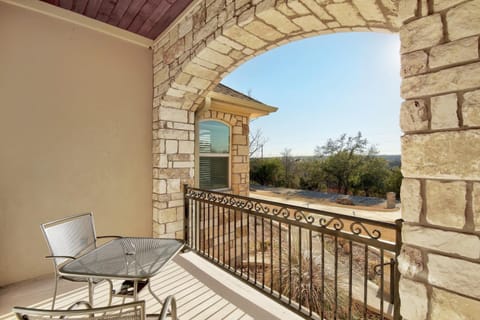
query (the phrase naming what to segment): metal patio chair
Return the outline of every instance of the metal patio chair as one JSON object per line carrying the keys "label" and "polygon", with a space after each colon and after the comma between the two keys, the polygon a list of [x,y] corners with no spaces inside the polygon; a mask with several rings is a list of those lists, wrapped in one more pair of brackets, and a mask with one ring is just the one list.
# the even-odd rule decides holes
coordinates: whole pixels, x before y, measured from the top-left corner
{"label": "metal patio chair", "polygon": [[[139,320],[154,319],[163,320],[170,316],[172,320],[177,320],[176,311],[176,302],[174,296],[169,296],[165,301],[160,315],[145,315],[145,301],[140,301],[111,306],[96,308],[91,308],[89,303],[82,301],[76,303],[66,310],[50,310],[30,308],[20,307],[14,307],[12,310],[18,319],[29,320],[64,319],[87,320],[110,320],[114,319],[131,320]],[[83,305],[87,308],[73,310],[76,306]]]}
{"label": "metal patio chair", "polygon": [[[63,264],[93,250],[97,245],[97,239],[104,238],[122,238],[118,236],[103,236],[97,237],[96,235],[92,213],[85,213],[68,217],[42,224],[41,228],[48,245],[50,253],[46,258],[52,259],[55,271],[55,284],[52,303],[52,311],[55,307],[55,304],[58,286],[58,279],[64,279],[69,281],[82,282],[88,282],[89,302],[93,306],[93,290],[95,285],[104,279],[96,279],[92,280],[84,277],[70,277],[62,276],[59,272],[59,267]],[[109,301],[110,306],[112,299],[112,292],[113,286],[111,280],[105,279],[110,284]]]}

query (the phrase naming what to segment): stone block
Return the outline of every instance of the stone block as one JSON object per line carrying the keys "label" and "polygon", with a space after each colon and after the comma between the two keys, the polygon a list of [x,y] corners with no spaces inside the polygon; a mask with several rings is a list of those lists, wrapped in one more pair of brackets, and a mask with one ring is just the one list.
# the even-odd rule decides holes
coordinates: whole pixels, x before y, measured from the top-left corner
{"label": "stone block", "polygon": [[480,231],[480,184],[479,182],[475,182],[474,184],[473,182],[472,199],[472,207],[474,218],[475,231]]}
{"label": "stone block", "polygon": [[419,222],[423,202],[420,189],[421,185],[419,180],[411,179],[402,179],[401,190],[402,216],[403,219],[408,222]]}
{"label": "stone block", "polygon": [[264,40],[271,41],[275,41],[285,36],[273,28],[266,24],[258,20],[255,20],[245,26],[246,30]]}
{"label": "stone block", "polygon": [[400,297],[401,301],[401,308],[400,313],[404,319],[413,320],[423,320],[427,319],[428,303],[427,290],[424,284],[407,279],[402,277],[400,281],[399,288]]}
{"label": "stone block", "polygon": [[192,141],[179,141],[179,153],[193,154],[194,152],[194,142]]}
{"label": "stone block", "polygon": [[223,30],[223,35],[236,41],[244,45],[249,48],[254,49],[258,49],[267,45],[267,43],[254,35],[246,31],[235,25],[231,27]]}
{"label": "stone block", "polygon": [[273,9],[263,11],[259,11],[257,6],[256,15],[261,19],[274,27],[279,31],[286,34],[301,30],[298,26],[292,23],[286,16],[279,12]]}
{"label": "stone block", "polygon": [[404,0],[399,2],[398,7],[399,5],[399,17],[402,22],[404,22],[411,19],[416,17],[417,10],[418,6],[418,0]]}
{"label": "stone block", "polygon": [[456,64],[469,61],[474,60],[479,58],[479,42],[478,37],[471,37],[464,39],[459,40],[446,44],[437,46],[432,48],[430,52],[429,60],[429,64],[430,68],[435,68],[453,64]]}
{"label": "stone block", "polygon": [[178,152],[178,141],[174,140],[166,140],[165,145],[166,143],[166,153],[169,154],[174,154]]}
{"label": "stone block", "polygon": [[425,100],[419,99],[414,100],[408,100],[403,102],[401,107],[400,114],[400,126],[402,131],[406,132],[426,130],[428,129],[429,121],[429,114],[427,106]]}
{"label": "stone block", "polygon": [[425,17],[411,22],[403,26],[400,31],[401,47],[401,52],[405,53],[427,48],[437,45],[443,40],[443,24],[439,13],[431,16]]}
{"label": "stone block", "polygon": [[447,9],[453,7],[462,2],[464,2],[464,0],[434,0],[433,3],[433,7],[435,12],[441,11],[445,9]]}
{"label": "stone block", "polygon": [[176,192],[180,192],[180,179],[168,179],[167,182],[167,193],[171,194]]}
{"label": "stone block", "polygon": [[198,57],[202,59],[222,66],[226,68],[227,68],[234,63],[234,60],[228,56],[217,52],[207,47],[197,54]]}
{"label": "stone block", "polygon": [[184,123],[188,122],[188,116],[187,111],[178,109],[162,107],[160,107],[159,110],[159,118],[163,121],[169,121],[184,122]]}
{"label": "stone block", "polygon": [[474,259],[480,258],[480,238],[475,235],[469,235],[461,233],[430,228],[405,224],[402,230],[402,239],[405,244],[415,245],[416,246],[439,251],[446,253],[453,254]]}
{"label": "stone block", "polygon": [[335,4],[330,4],[326,6],[326,10],[339,22],[341,26],[360,26],[367,25],[365,21],[361,16],[357,9],[353,5],[349,3],[333,3]]}
{"label": "stone block", "polygon": [[421,250],[409,246],[403,245],[400,254],[398,258],[398,268],[401,274],[409,278],[421,277],[425,268],[425,264],[423,255]]}
{"label": "stone block", "polygon": [[217,22],[217,18],[215,17],[210,20],[200,29],[196,31],[194,31],[193,36],[193,43],[194,45],[201,41],[206,39],[207,37],[211,35],[216,31],[218,27]]}
{"label": "stone block", "polygon": [[160,180],[154,179],[153,182],[153,192],[159,194],[165,194],[166,192],[166,181],[164,180]]}
{"label": "stone block", "polygon": [[410,53],[401,55],[401,73],[403,77],[406,77],[426,72],[427,70],[428,55],[423,51],[417,51]]}
{"label": "stone block", "polygon": [[166,223],[166,233],[174,233],[178,231],[183,231],[184,226],[183,221],[174,221],[176,222],[172,222]]}
{"label": "stone block", "polygon": [[476,0],[472,1],[469,1],[459,5],[449,10],[446,15],[446,19],[448,28],[448,36],[450,40],[454,40],[480,34],[480,1]]}
{"label": "stone block", "polygon": [[293,22],[301,27],[306,32],[323,30],[327,28],[320,20],[313,15],[306,15],[308,16],[304,16],[297,18],[293,18]]}
{"label": "stone block", "polygon": [[475,91],[469,92],[464,94],[464,100],[462,104],[462,108],[463,126],[480,126],[480,89]]}
{"label": "stone block", "polygon": [[466,183],[462,181],[449,182],[433,180],[427,180],[426,185],[426,215],[428,223],[446,227],[463,228],[465,224],[466,194]]}
{"label": "stone block", "polygon": [[237,145],[246,145],[247,143],[247,137],[244,135],[240,135],[234,134],[232,140],[232,144]]}
{"label": "stone block", "polygon": [[159,210],[158,215],[158,222],[163,224],[166,223],[173,222],[177,220],[176,209],[174,208],[169,208],[167,209]]}
{"label": "stone block", "polygon": [[173,168],[193,168],[194,166],[194,162],[192,161],[177,161],[173,163]]}
{"label": "stone block", "polygon": [[469,131],[447,132],[439,132],[430,134],[414,135],[406,135],[402,137],[402,172],[405,177],[430,178],[440,178],[456,180],[480,180],[480,147],[480,130],[467,130]]}
{"label": "stone block", "polygon": [[219,73],[208,69],[197,64],[193,63],[190,63],[185,67],[184,72],[186,73],[203,79],[210,80],[216,80],[219,75]]}
{"label": "stone block", "polygon": [[232,48],[218,41],[214,40],[208,43],[208,47],[220,53],[225,54],[229,54],[232,49]]}
{"label": "stone block", "polygon": [[378,5],[375,1],[353,0],[353,4],[357,7],[362,17],[366,20],[373,21],[384,22],[386,21],[385,17],[382,12]]}
{"label": "stone block", "polygon": [[480,299],[480,290],[478,290],[478,285],[480,282],[480,263],[475,263],[455,258],[442,256],[435,254],[428,254],[428,261],[427,266],[429,271],[428,278],[429,283],[442,288],[446,288],[451,291],[459,293],[479,299]]}
{"label": "stone block", "polygon": [[241,50],[245,47],[240,44],[230,39],[220,35],[215,40],[227,46],[236,50]]}
{"label": "stone block", "polygon": [[167,168],[168,164],[167,157],[165,154],[155,154],[153,157],[153,166],[157,168]]}
{"label": "stone block", "polygon": [[323,20],[333,20],[333,17],[328,14],[315,0],[299,0],[318,17]]}
{"label": "stone block", "polygon": [[459,122],[457,114],[458,105],[457,104],[457,96],[454,92],[453,94],[431,97],[431,129],[441,129],[456,128],[459,126]]}
{"label": "stone block", "polygon": [[474,319],[479,318],[480,305],[480,301],[464,297],[450,292],[435,288],[432,289],[431,309],[431,319],[465,320]]}
{"label": "stone block", "polygon": [[401,89],[401,94],[403,98],[408,99],[424,96],[432,95],[436,95],[449,92],[473,89],[478,88],[478,83],[480,83],[480,64],[479,62],[466,65],[443,70],[423,75],[415,76],[403,79]]}

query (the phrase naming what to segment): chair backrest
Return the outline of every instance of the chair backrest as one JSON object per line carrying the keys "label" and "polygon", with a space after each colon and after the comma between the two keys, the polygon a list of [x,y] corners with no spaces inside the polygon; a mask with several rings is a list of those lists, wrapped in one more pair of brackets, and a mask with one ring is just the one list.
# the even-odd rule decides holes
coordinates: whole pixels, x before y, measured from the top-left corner
{"label": "chair backrest", "polygon": [[18,307],[14,307],[12,310],[16,315],[18,319],[31,320],[61,319],[90,320],[110,320],[114,319],[131,320],[145,320],[145,301],[138,301],[136,302],[128,303],[119,305],[106,307],[76,310],[52,310]]}
{"label": "chair backrest", "polygon": [[[51,256],[69,256],[76,257],[89,251],[95,248],[96,244],[96,236],[92,213],[85,213],[42,224],[41,228],[49,247]],[[55,258],[54,261],[57,266],[62,263],[67,259],[63,258]]]}

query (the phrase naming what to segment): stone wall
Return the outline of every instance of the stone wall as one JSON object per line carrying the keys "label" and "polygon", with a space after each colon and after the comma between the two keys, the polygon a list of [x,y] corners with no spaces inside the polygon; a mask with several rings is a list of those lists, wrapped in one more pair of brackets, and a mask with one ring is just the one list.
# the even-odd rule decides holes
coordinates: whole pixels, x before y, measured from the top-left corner
{"label": "stone wall", "polygon": [[[406,319],[474,319],[480,307],[478,286],[480,282],[480,120],[480,62],[479,58],[480,0],[370,0],[294,0],[204,0],[195,2],[187,13],[154,42],[154,115],[153,134],[154,184],[153,188],[154,212],[154,235],[161,236],[182,236],[182,206],[180,184],[193,183],[194,167],[193,145],[194,137],[194,112],[205,96],[222,78],[243,62],[265,51],[288,42],[321,34],[358,31],[397,31],[400,25],[402,64],[402,97],[406,100],[401,107],[401,127],[405,134],[402,139],[402,162],[405,179],[402,188],[403,215],[406,222],[403,235],[405,241],[400,264],[402,275],[400,286],[402,307],[401,312]],[[172,153],[167,153],[167,142]]]}
{"label": "stone wall", "polygon": [[404,244],[400,261],[402,275],[400,290],[402,304],[401,313],[406,319],[476,319],[480,310],[480,218],[480,199],[480,72],[479,46],[480,24],[480,1],[436,0],[428,2],[416,1],[401,1],[401,18],[405,25],[400,29],[403,79],[401,91],[405,101],[401,108],[401,128],[405,134],[402,139],[402,170],[405,177],[401,190],[404,220],[403,237]]}
{"label": "stone wall", "polygon": [[230,185],[231,193],[236,195],[249,196],[249,146],[248,142],[249,136],[249,119],[245,116],[212,110],[208,110],[197,114],[197,121],[209,119],[216,120],[226,123],[230,126],[231,134],[230,171]]}

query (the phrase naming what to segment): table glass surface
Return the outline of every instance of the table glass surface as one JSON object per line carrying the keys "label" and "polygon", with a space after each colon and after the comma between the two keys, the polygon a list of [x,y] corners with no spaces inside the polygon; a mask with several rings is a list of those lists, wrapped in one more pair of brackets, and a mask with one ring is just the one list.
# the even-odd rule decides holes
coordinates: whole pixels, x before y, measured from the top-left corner
{"label": "table glass surface", "polygon": [[64,275],[75,275],[96,278],[142,279],[147,279],[153,276],[183,248],[184,244],[183,240],[169,239],[139,238],[119,238],[111,241],[68,263],[60,268],[60,273]]}

